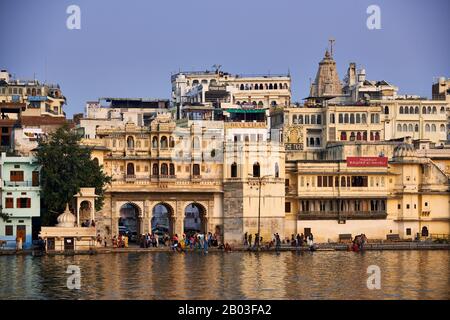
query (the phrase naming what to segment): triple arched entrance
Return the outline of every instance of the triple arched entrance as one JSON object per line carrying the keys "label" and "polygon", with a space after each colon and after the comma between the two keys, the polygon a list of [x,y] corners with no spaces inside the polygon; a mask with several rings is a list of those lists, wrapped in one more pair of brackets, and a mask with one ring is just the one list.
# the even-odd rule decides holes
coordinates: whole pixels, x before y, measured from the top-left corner
{"label": "triple arched entrance", "polygon": [[195,202],[190,203],[181,209],[184,211],[177,213],[170,204],[163,202],[158,203],[153,207],[151,212],[148,216],[144,217],[140,214],[140,208],[135,203],[127,202],[120,207],[120,213],[118,221],[118,229],[120,234],[126,234],[134,239],[138,239],[139,235],[148,231],[162,236],[166,235],[171,236],[177,233],[179,237],[184,233],[187,237],[195,233],[207,233],[207,213],[206,209],[202,204]]}

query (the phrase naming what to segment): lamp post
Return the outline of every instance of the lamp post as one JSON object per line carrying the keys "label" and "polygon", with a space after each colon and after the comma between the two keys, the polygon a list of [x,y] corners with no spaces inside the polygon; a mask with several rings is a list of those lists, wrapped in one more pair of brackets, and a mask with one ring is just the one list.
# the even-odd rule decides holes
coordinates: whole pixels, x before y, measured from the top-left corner
{"label": "lamp post", "polygon": [[258,179],[258,184],[259,188],[258,193],[259,193],[258,200],[258,219],[257,236],[257,240],[256,238],[257,244],[257,249],[259,252],[260,245],[260,241],[261,237],[260,232],[260,226],[261,206],[261,192],[263,181],[266,178],[271,176],[272,175],[267,175],[260,177],[255,177],[251,174],[248,175],[252,177]]}

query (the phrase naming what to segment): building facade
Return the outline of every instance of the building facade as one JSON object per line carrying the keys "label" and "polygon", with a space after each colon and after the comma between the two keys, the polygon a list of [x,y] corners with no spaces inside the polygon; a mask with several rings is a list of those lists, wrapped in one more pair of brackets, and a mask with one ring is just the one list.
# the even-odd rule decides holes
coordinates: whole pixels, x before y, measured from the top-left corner
{"label": "building facade", "polygon": [[39,225],[40,209],[40,181],[39,174],[40,170],[33,157],[25,157],[9,156],[3,152],[0,159],[1,173],[1,194],[2,212],[10,216],[7,221],[0,220],[0,240],[5,240],[8,247],[16,247],[16,242],[20,237],[24,248],[28,248],[32,246],[33,230],[33,225]]}

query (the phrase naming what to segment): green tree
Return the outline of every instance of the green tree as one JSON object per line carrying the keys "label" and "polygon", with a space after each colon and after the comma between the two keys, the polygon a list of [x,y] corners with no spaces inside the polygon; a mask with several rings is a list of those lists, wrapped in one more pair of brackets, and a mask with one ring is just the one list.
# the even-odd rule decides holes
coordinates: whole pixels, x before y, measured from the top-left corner
{"label": "green tree", "polygon": [[94,187],[98,197],[95,203],[95,209],[100,210],[103,205],[105,188],[111,181],[111,177],[106,176],[98,162],[91,160],[91,149],[80,144],[81,137],[66,125],[58,129],[47,138],[39,140],[38,150],[36,156],[38,165],[41,167],[41,217],[43,225],[53,225],[56,221],[57,216],[65,209],[66,203],[72,203],[73,196],[78,193],[81,187]]}

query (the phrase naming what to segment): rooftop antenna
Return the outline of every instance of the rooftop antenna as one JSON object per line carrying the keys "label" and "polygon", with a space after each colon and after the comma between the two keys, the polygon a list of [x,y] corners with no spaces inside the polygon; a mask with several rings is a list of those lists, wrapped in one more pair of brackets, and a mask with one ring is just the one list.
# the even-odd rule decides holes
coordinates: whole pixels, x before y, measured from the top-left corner
{"label": "rooftop antenna", "polygon": [[335,39],[334,38],[330,38],[329,40],[330,44],[330,52],[332,58],[333,56],[333,44],[335,41]]}

